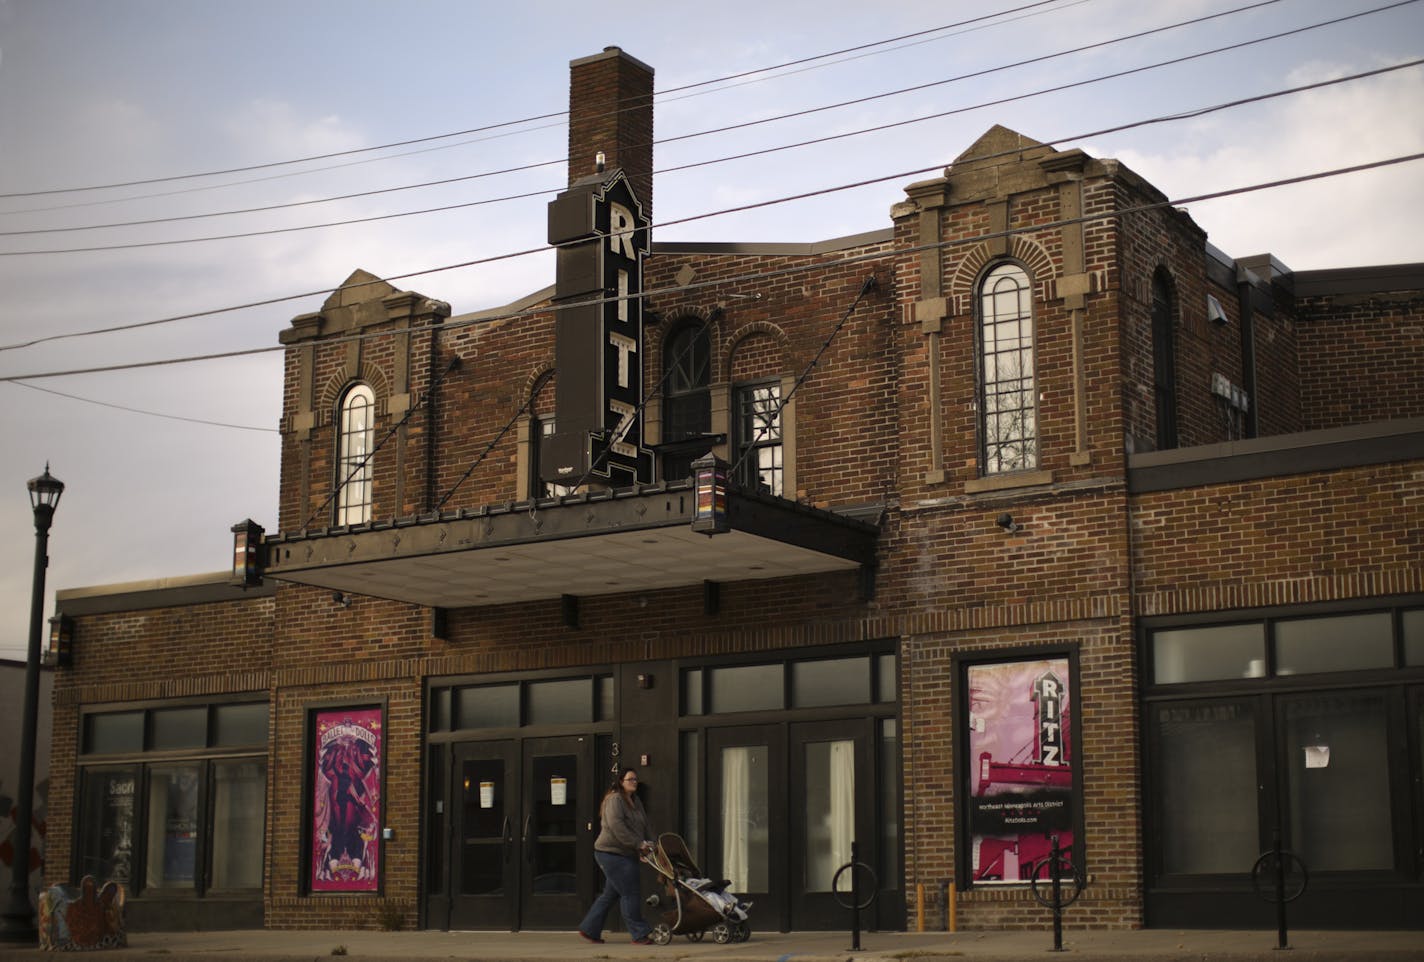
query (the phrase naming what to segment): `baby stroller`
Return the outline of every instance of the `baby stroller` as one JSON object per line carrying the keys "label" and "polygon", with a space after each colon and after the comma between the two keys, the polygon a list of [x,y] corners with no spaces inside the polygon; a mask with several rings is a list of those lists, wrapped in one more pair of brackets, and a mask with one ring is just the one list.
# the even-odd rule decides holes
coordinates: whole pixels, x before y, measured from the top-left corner
{"label": "baby stroller", "polygon": [[663,893],[648,896],[646,903],[650,908],[662,910],[662,921],[655,924],[649,938],[658,945],[668,944],[674,935],[682,935],[692,942],[701,941],[709,930],[717,943],[745,942],[749,937],[748,911],[753,903],[741,901],[726,889],[729,883],[725,880],[715,882],[705,877],[695,863],[683,839],[675,833],[665,833],[659,836],[656,847],[642,859],[660,875]]}

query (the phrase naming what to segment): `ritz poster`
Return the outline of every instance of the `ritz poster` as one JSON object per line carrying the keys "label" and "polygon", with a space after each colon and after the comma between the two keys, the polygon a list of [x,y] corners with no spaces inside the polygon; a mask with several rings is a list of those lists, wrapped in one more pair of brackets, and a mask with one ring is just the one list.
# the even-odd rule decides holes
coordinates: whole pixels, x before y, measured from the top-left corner
{"label": "ritz poster", "polygon": [[1035,865],[1049,855],[1055,835],[1062,850],[1070,855],[1073,842],[1073,747],[1070,704],[1070,665],[1067,658],[1044,659],[970,665],[967,669],[969,766],[967,790],[972,879],[975,884],[1028,882]]}
{"label": "ritz poster", "polygon": [[353,892],[376,891],[379,887],[383,729],[381,708],[321,710],[314,717],[314,760],[312,806],[312,852],[310,888],[315,892]]}

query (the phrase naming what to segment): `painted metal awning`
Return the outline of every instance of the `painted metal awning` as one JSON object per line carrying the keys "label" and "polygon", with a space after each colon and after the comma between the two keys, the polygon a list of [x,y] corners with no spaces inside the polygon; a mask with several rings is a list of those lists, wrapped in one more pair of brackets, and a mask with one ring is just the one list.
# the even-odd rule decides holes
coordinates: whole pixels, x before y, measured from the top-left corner
{"label": "painted metal awning", "polygon": [[267,578],[438,608],[478,607],[558,598],[602,595],[872,568],[879,527],[870,521],[759,494],[728,493],[724,530],[712,536],[693,530],[694,492],[689,481],[662,484],[432,514],[346,528],[338,527],[269,536],[262,541],[262,575]]}

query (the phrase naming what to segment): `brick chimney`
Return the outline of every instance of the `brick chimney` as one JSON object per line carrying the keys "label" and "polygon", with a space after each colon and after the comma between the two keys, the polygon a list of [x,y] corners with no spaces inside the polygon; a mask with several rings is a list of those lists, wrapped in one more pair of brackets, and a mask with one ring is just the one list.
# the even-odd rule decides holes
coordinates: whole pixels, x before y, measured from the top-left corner
{"label": "brick chimney", "polygon": [[570,61],[569,143],[569,184],[596,173],[596,158],[599,151],[604,153],[605,169],[623,168],[648,220],[652,223],[653,117],[653,69],[612,45],[601,53]]}

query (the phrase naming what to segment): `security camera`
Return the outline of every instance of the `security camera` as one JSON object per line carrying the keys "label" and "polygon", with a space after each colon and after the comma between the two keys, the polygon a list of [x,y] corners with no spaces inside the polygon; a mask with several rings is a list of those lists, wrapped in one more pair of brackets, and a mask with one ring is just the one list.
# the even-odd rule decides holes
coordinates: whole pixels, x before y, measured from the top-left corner
{"label": "security camera", "polygon": [[1008,533],[1016,533],[1022,529],[1022,525],[1016,523],[1012,515],[1006,512],[1000,515],[996,520],[996,524]]}

